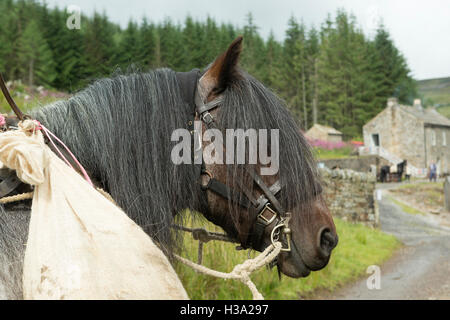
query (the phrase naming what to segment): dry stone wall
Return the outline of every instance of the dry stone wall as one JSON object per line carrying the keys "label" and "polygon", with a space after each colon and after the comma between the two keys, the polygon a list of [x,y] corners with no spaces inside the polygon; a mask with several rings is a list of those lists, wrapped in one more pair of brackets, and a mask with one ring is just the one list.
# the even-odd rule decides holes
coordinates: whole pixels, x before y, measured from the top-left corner
{"label": "dry stone wall", "polygon": [[333,216],[341,218],[347,221],[357,222],[374,227],[379,227],[379,218],[375,187],[376,183],[376,178],[373,173],[359,172],[348,169],[338,169],[332,170],[325,167],[320,169],[324,186],[324,195],[327,204]]}

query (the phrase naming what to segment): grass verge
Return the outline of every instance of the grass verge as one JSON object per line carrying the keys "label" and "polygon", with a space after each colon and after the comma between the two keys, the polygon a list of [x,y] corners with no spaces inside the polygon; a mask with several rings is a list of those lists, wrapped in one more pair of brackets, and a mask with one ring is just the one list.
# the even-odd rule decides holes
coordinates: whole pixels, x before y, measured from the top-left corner
{"label": "grass verge", "polygon": [[357,157],[351,155],[353,150],[351,147],[347,147],[332,149],[326,149],[317,147],[313,147],[313,151],[316,157],[316,158],[325,160],[326,159],[337,159],[348,158]]}
{"label": "grass verge", "polygon": [[415,215],[426,215],[425,213],[417,209],[412,207],[392,196],[389,196],[389,199],[394,203],[401,208],[401,210],[407,213]]}
{"label": "grass verge", "polygon": [[444,182],[435,182],[422,181],[414,183],[409,183],[403,184],[397,187],[397,189],[414,189],[420,191],[425,188],[430,189],[434,188],[438,188],[442,189],[444,184]]}
{"label": "grass verge", "polygon": [[413,214],[424,214],[441,210],[444,206],[444,201],[443,182],[425,182],[424,181],[411,184],[404,184],[395,189],[389,191],[392,196],[396,198],[392,201],[402,208],[405,212]]}
{"label": "grass verge", "polygon": [[[252,279],[259,290],[266,299],[296,299],[310,296],[318,289],[334,290],[338,287],[358,278],[365,273],[368,266],[373,265],[378,265],[387,260],[400,245],[399,241],[393,236],[385,234],[379,230],[370,228],[360,224],[354,224],[335,218],[336,227],[339,237],[339,243],[333,254],[327,267],[311,274],[308,278],[292,279],[284,276],[279,280],[276,268],[270,270],[263,268],[257,271],[252,275]],[[238,281],[230,280],[225,280],[199,274],[179,262],[176,266],[176,270],[186,289],[191,299],[252,299],[251,293],[248,288]],[[212,241],[204,245],[203,264],[210,268],[224,272],[230,272],[236,264],[242,263],[247,257],[247,252],[236,251],[233,244]],[[182,255],[196,262],[198,241],[193,240],[190,234],[186,234],[184,238],[185,250]],[[194,226],[202,226],[210,230],[220,231],[220,229],[205,221],[201,221]]]}

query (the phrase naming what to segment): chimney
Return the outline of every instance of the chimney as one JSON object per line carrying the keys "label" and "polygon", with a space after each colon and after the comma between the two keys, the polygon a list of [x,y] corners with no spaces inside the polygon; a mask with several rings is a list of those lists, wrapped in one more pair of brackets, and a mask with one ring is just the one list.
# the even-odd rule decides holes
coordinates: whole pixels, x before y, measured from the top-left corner
{"label": "chimney", "polygon": [[421,99],[414,99],[413,107],[417,109],[419,111],[423,111],[423,108],[421,104]]}
{"label": "chimney", "polygon": [[398,102],[397,98],[391,97],[392,98],[388,98],[387,102],[387,106],[389,107],[396,106]]}

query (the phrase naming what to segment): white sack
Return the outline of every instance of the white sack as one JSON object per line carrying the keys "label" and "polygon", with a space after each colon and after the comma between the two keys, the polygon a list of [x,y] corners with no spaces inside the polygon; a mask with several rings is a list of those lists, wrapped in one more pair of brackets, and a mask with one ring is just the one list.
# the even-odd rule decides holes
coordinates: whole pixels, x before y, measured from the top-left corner
{"label": "white sack", "polygon": [[35,186],[29,232],[25,255],[23,275],[24,299],[189,299],[186,292],[167,258],[140,227],[135,224],[125,213],[93,188],[79,175],[55,155],[44,142],[40,131],[30,135],[18,130],[0,134],[0,160],[6,166],[17,171],[17,175],[22,181]]}

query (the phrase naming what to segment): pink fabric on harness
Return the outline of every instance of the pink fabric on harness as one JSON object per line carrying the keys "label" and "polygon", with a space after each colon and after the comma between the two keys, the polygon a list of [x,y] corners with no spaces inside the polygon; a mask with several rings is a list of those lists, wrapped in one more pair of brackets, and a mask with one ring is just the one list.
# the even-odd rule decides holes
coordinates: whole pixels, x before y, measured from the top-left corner
{"label": "pink fabric on harness", "polygon": [[79,162],[67,146],[57,137],[49,130],[37,120],[33,120],[36,124],[36,130],[42,130],[47,137],[58,153],[68,166],[74,169],[70,163],[64,156],[53,141],[52,137],[61,145],[64,147],[64,148],[69,154],[80,169],[84,177],[91,186],[94,186],[92,182],[84,168]]}
{"label": "pink fabric on harness", "polygon": [[0,126],[4,126],[6,123],[5,117],[4,116],[0,114]]}

